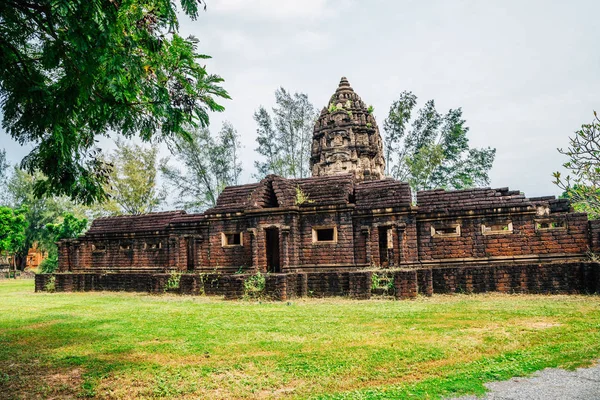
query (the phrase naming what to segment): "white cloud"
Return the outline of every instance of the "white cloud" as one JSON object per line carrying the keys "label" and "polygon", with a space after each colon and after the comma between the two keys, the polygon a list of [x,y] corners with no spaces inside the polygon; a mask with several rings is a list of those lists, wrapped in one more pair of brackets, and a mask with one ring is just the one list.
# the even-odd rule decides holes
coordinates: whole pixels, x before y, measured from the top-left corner
{"label": "white cloud", "polygon": [[243,0],[214,0],[207,5],[212,10],[223,13],[243,13],[247,15],[279,19],[311,17],[321,17],[331,15],[329,3],[332,3],[327,0],[257,0],[253,1]]}
{"label": "white cloud", "polygon": [[299,32],[294,35],[293,40],[295,44],[304,49],[312,51],[321,51],[330,48],[335,41],[335,37],[331,35],[328,35],[322,32],[320,32],[305,30],[306,31]]}

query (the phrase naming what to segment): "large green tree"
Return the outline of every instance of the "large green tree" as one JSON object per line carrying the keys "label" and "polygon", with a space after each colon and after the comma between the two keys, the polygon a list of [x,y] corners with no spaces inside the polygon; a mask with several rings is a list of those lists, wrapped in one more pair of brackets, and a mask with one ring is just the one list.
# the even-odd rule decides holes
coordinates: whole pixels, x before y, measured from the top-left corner
{"label": "large green tree", "polygon": [[581,212],[587,212],[591,219],[600,219],[600,120],[595,111],[592,123],[582,125],[569,140],[569,147],[565,149],[558,148],[559,153],[567,156],[569,160],[562,165],[569,172],[565,177],[558,171],[553,173],[555,184],[564,191],[562,196],[571,199],[575,209]]}
{"label": "large green tree", "polygon": [[[198,40],[192,37],[185,38],[179,35],[176,3],[170,0],[2,0],[0,4],[0,91],[3,126],[10,135],[21,144],[33,144],[33,149],[20,164],[29,172],[42,172],[34,187],[36,195],[50,194],[70,196],[74,200],[88,204],[105,198],[109,170],[97,145],[97,137],[113,132],[128,138],[138,136],[145,140],[188,136],[189,127],[209,125],[208,111],[220,111],[224,108],[216,102],[221,98],[228,98],[226,91],[219,85],[222,79],[209,73],[198,61],[209,57],[198,53],[197,46]],[[195,20],[204,4],[202,0],[180,0],[181,10]]]}
{"label": "large green tree", "polygon": [[255,161],[255,166],[257,170],[257,178],[261,178],[268,174],[272,173],[291,178],[302,178],[310,176],[309,165],[312,137],[312,133],[317,114],[314,106],[310,103],[306,94],[302,93],[291,93],[282,88],[275,90],[275,98],[276,104],[273,108],[273,118],[262,105],[254,114],[254,118],[258,126],[257,133],[257,140],[258,146],[256,151],[263,156],[263,160]]}
{"label": "large green tree", "polygon": [[401,180],[409,182],[414,191],[439,188],[452,189],[462,189],[489,183],[488,172],[491,168],[495,157],[495,148],[470,148],[467,136],[468,130],[460,108],[450,110],[444,115],[437,112],[434,101],[430,100],[413,116],[418,99],[412,92],[403,92],[390,108],[388,116],[384,122],[385,140],[384,138],[387,174]]}
{"label": "large green tree", "polygon": [[99,206],[109,215],[122,214],[122,213],[138,215],[155,211],[159,208],[166,198],[166,191],[157,184],[157,177],[159,165],[158,154],[158,147],[155,143],[147,146],[116,140],[117,148],[108,158],[112,166],[111,179],[111,186],[107,191],[110,195],[110,199]]}
{"label": "large green tree", "polygon": [[14,267],[16,268],[16,263],[17,257],[15,255],[22,247],[26,239],[27,220],[25,216],[27,209],[15,209],[5,206],[0,206],[0,256],[3,260],[3,263],[7,263],[8,257],[13,256]]}
{"label": "large green tree", "polygon": [[23,214],[27,223],[27,227],[25,231],[25,238],[15,251],[15,258],[18,268],[22,270],[25,266],[27,253],[32,246],[36,243],[40,250],[47,251],[53,246],[53,239],[48,233],[46,229],[47,224],[57,222],[64,213],[69,211],[73,211],[74,206],[66,197],[43,197],[39,198],[35,196],[33,190],[35,183],[42,176],[33,176],[15,166],[7,185],[8,193],[8,204],[14,209],[21,209],[26,210]]}
{"label": "large green tree", "polygon": [[162,161],[161,172],[176,194],[176,206],[189,211],[197,212],[216,205],[217,198],[226,186],[238,184],[241,167],[239,156],[241,146],[238,133],[230,123],[224,122],[223,126],[216,138],[212,136],[208,129],[198,129],[192,132],[192,141],[180,140],[176,141],[173,146],[173,153],[181,168],[167,159]]}
{"label": "large green tree", "polygon": [[58,266],[58,248],[55,242],[66,239],[76,238],[84,232],[88,226],[88,222],[86,218],[78,218],[70,213],[66,213],[61,219],[61,220],[55,223],[49,223],[45,227],[52,242],[52,244],[49,248],[47,257],[40,266],[41,272],[48,273],[54,272]]}

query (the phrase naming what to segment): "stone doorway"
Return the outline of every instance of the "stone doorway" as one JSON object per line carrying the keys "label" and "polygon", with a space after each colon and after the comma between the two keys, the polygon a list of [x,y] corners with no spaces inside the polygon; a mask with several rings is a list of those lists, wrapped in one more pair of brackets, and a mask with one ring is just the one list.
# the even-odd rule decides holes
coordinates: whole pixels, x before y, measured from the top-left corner
{"label": "stone doorway", "polygon": [[378,227],[379,256],[380,262],[380,267],[390,267],[390,253],[392,250],[392,245],[391,236],[392,232],[391,227],[387,226]]}
{"label": "stone doorway", "polygon": [[187,237],[186,240],[186,245],[187,267],[187,271],[190,272],[194,270],[196,262],[196,248],[195,241],[193,237]]}
{"label": "stone doorway", "polygon": [[281,272],[280,259],[280,251],[279,228],[265,228],[266,242],[267,272],[273,273],[277,273]]}

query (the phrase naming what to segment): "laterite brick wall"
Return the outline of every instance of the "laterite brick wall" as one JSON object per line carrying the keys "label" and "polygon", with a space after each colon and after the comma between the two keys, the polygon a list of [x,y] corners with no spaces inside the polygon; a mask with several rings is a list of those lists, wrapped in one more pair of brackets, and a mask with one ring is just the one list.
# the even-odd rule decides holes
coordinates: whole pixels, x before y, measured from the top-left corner
{"label": "laterite brick wall", "polygon": [[[558,263],[546,264],[479,266],[466,266],[453,268],[415,269],[388,271],[392,275],[395,297],[399,299],[413,298],[420,294],[427,296],[437,293],[478,293],[487,292],[552,294],[600,293],[600,263]],[[372,271],[352,272],[322,272],[269,274],[265,275],[265,297],[281,301],[298,297],[323,297],[342,296],[358,299],[370,299]],[[38,274],[35,278],[35,288],[36,292],[45,291],[50,280],[53,279],[56,292],[89,291],[124,291],[164,293],[171,274],[131,273],[112,273],[108,274],[94,273],[52,274]],[[252,274],[181,274],[179,288],[171,291],[182,294],[222,296],[227,299],[241,299],[244,295],[244,283]]]}

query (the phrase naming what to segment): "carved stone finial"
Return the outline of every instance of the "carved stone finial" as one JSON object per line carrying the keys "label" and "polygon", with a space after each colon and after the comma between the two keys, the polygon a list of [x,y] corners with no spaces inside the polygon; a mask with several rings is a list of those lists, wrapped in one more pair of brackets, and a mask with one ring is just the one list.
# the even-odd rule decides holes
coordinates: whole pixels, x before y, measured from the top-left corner
{"label": "carved stone finial", "polygon": [[342,77],[340,82],[339,87],[340,88],[346,87],[351,89],[350,85],[346,77]]}
{"label": "carved stone finial", "polygon": [[357,181],[384,179],[385,165],[384,161],[382,140],[375,120],[369,108],[354,91],[346,78],[342,77],[335,93],[331,96],[328,106],[323,109],[314,127],[310,163],[313,176],[322,176],[346,173],[353,173]]}

